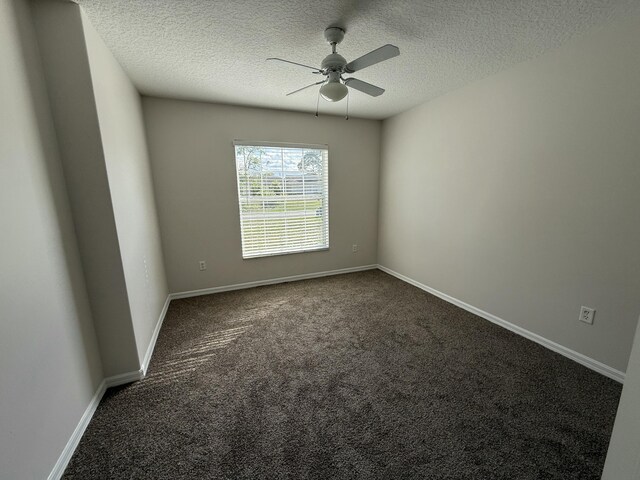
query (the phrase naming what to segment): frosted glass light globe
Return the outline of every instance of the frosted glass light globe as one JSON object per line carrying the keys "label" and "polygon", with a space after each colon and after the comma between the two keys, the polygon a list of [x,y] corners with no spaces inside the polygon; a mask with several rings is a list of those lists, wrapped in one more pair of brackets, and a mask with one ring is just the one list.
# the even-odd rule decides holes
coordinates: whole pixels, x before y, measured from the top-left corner
{"label": "frosted glass light globe", "polygon": [[339,82],[330,82],[323,85],[320,89],[320,93],[322,97],[326,100],[330,102],[336,102],[341,100],[347,95],[348,91],[348,87],[343,84]]}

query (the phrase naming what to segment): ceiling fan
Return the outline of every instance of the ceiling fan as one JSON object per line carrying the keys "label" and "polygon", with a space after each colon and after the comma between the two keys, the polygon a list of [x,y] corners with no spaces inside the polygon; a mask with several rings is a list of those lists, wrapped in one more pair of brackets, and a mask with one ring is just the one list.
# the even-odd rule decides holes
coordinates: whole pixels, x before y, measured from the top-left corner
{"label": "ceiling fan", "polygon": [[324,79],[288,93],[287,96],[294,94],[311,87],[322,84],[319,93],[324,99],[330,102],[336,102],[342,100],[348,93],[348,86],[366,94],[376,97],[384,93],[384,89],[352,77],[344,78],[344,74],[351,74],[370,66],[400,55],[398,47],[388,44],[372,51],[350,62],[336,52],[336,47],[344,38],[345,30],[338,27],[329,27],[324,32],[325,39],[332,46],[332,52],[322,60],[320,68],[315,67],[279,58],[268,58],[267,60],[281,61],[311,69],[312,73],[324,75]]}

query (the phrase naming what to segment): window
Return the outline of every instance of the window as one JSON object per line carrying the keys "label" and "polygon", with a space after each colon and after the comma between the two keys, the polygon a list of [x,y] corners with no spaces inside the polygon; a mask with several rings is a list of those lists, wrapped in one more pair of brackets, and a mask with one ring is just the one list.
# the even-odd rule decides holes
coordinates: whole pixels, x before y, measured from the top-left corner
{"label": "window", "polygon": [[235,141],[235,151],[243,258],[248,258],[329,249],[328,221],[328,147],[320,145],[274,144],[270,143],[249,143]]}

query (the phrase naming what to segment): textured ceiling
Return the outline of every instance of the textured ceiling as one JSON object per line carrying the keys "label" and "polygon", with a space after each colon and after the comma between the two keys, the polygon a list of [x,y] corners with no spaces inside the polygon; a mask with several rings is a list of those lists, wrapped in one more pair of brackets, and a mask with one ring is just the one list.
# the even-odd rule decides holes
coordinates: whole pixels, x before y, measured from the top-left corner
{"label": "textured ceiling", "polygon": [[[310,70],[297,66],[264,61],[268,57],[281,57],[316,67],[331,50],[323,38],[323,30],[330,25],[343,26],[347,33],[338,50],[348,61],[389,42],[400,48],[400,56],[358,72],[352,76],[387,89],[381,97],[373,98],[354,90],[350,96],[350,115],[371,118],[386,118],[441,94],[535,56],[562,44],[581,32],[638,8],[639,0],[367,0],[306,0],[284,1],[262,0],[77,0],[141,93],[150,95],[313,112],[316,106],[318,86],[286,98],[285,93],[319,80]],[[344,114],[345,101],[333,105],[320,99],[320,113]]]}

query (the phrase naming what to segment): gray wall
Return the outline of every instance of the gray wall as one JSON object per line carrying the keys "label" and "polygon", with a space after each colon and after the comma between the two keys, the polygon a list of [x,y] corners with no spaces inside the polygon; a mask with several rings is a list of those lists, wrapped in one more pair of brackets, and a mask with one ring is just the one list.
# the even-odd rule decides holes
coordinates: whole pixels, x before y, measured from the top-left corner
{"label": "gray wall", "polygon": [[113,209],[84,36],[79,7],[74,3],[63,0],[36,0],[32,3],[36,29],[52,112],[86,281],[105,374],[109,376],[138,370],[140,366],[136,345]]}
{"label": "gray wall", "polygon": [[4,479],[44,479],[49,474],[102,380],[102,372],[86,289],[59,156],[33,29],[25,1],[0,0],[0,149],[0,224],[2,228],[0,239],[0,476]]}
{"label": "gray wall", "polygon": [[[316,118],[311,114],[306,114],[143,97],[143,107],[157,202],[167,275],[171,293],[272,278],[373,264],[376,260],[376,255],[380,122],[324,116]],[[318,144],[329,144],[330,250],[317,252],[243,260],[241,254],[241,244],[233,139]],[[198,270],[198,260],[207,260],[208,269],[202,272]],[[360,252],[352,253],[351,244],[359,244]]]}
{"label": "gray wall", "polygon": [[640,480],[640,326],[636,330],[632,353],[629,362],[623,390],[605,464],[602,480]]}
{"label": "gray wall", "polygon": [[[640,91],[639,18],[631,18],[594,31],[553,52],[446,95],[383,122],[378,263],[422,283],[624,372],[640,307],[640,134]],[[594,326],[577,321],[580,305],[597,308]]]}
{"label": "gray wall", "polygon": [[131,314],[139,359],[144,359],[168,293],[161,248],[160,237],[143,122],[140,95],[84,14],[82,18],[106,167]]}

